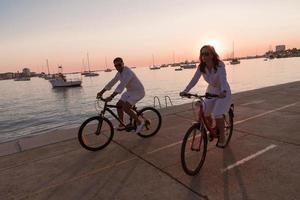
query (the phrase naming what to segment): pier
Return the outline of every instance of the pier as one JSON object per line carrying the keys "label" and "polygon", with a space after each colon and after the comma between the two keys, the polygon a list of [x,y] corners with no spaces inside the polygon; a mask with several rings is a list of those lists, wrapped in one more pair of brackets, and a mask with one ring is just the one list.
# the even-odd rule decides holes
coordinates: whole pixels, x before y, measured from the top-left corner
{"label": "pier", "polygon": [[215,141],[209,143],[207,156],[204,164],[199,174],[193,177],[186,175],[181,167],[180,158],[181,142],[186,131],[194,120],[191,104],[170,107],[160,110],[163,118],[161,131],[153,137],[144,139],[133,133],[121,132],[116,132],[112,142],[103,150],[96,152],[89,152],[80,146],[77,139],[78,128],[58,130],[46,134],[24,138],[0,144],[0,199],[23,199],[34,200],[51,199],[55,200],[82,199],[162,199],[183,200],[206,199],[212,200],[229,199],[298,199],[300,195],[299,187],[300,183],[300,175],[299,171],[300,161],[300,81],[238,93],[233,95],[235,107],[234,130],[232,140],[225,150],[215,147]]}

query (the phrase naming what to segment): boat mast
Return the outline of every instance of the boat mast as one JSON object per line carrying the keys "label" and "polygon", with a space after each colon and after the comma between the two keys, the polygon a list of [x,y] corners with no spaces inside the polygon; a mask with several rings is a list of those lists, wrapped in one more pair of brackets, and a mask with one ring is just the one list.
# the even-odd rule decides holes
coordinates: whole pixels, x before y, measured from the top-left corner
{"label": "boat mast", "polygon": [[89,57],[89,54],[87,52],[87,63],[89,71],[90,72]]}
{"label": "boat mast", "polygon": [[46,59],[46,63],[48,72],[48,75],[50,75],[49,68],[48,59]]}
{"label": "boat mast", "polygon": [[107,57],[105,55],[105,63],[107,69]]}
{"label": "boat mast", "polygon": [[233,54],[232,59],[234,59],[234,40],[233,43]]}
{"label": "boat mast", "polygon": [[154,63],[154,55],[152,53],[152,57],[153,67],[155,66]]}
{"label": "boat mast", "polygon": [[86,71],[84,61],[84,57],[82,60],[82,65],[84,72]]}
{"label": "boat mast", "polygon": [[173,50],[173,64],[175,64],[175,54]]}

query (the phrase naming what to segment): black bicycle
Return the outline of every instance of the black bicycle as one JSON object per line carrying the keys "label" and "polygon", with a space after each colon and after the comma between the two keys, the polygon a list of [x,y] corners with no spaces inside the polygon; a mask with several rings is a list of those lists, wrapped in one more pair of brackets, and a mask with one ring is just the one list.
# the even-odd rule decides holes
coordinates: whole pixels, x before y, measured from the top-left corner
{"label": "black bicycle", "polygon": [[[211,127],[204,116],[204,107],[205,105],[204,98],[217,98],[220,96],[206,93],[205,95],[190,94],[186,94],[184,97],[190,98],[193,97],[197,99],[194,107],[197,118],[197,121],[193,123],[191,127],[187,131],[183,139],[181,150],[181,161],[182,167],[186,174],[193,176],[197,174],[200,170],[204,163],[206,157],[208,140],[212,141],[213,137],[217,137],[217,141],[216,146],[221,148],[225,148],[229,143],[232,136],[233,130],[234,106],[232,103],[228,112],[229,113],[224,114],[223,117],[225,125],[224,129],[225,139],[226,141],[224,146],[219,146],[219,133],[216,127]],[[215,133],[213,134],[207,134],[209,133]]]}
{"label": "black bicycle", "polygon": [[[93,151],[97,151],[102,149],[106,147],[110,143],[113,138],[114,134],[114,130],[113,125],[110,118],[105,117],[106,111],[121,124],[125,127],[122,129],[118,129],[118,131],[128,131],[126,132],[136,131],[137,126],[135,121],[131,118],[128,119],[129,123],[127,124],[122,123],[117,115],[113,112],[111,108],[117,108],[116,105],[109,104],[101,99],[96,100],[96,109],[100,111],[98,115],[90,118],[83,122],[79,129],[78,135],[78,139],[82,147],[88,150]],[[138,117],[143,119],[145,121],[145,125],[143,129],[137,134],[142,137],[146,138],[155,135],[159,131],[161,126],[162,120],[161,116],[158,110],[153,107],[145,107],[138,111],[134,105],[133,109],[137,112]],[[104,105],[102,110],[97,109],[97,108],[101,108],[100,101],[104,101]]]}

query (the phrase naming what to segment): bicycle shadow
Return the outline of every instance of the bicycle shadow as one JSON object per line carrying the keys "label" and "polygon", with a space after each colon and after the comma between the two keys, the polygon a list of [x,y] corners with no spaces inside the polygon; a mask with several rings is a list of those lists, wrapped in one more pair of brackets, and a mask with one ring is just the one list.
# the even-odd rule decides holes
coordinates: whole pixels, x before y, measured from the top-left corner
{"label": "bicycle shadow", "polygon": [[[56,187],[52,189],[51,193],[47,194],[46,199],[56,199],[57,195],[61,192],[63,186],[71,184],[75,184],[76,180],[81,181],[87,181],[86,184],[82,185],[80,190],[76,191],[76,197],[80,199],[82,198],[95,199],[104,193],[112,197],[108,199],[114,199],[121,192],[123,187],[126,186],[127,181],[138,166],[138,159],[129,159],[130,166],[125,169],[120,167],[120,161],[115,160],[115,165],[113,164],[109,168],[102,172],[97,173],[97,168],[93,170],[83,173],[79,173],[82,168],[82,163],[90,163],[88,162],[97,158],[95,157],[99,157],[99,153],[92,152],[88,152],[75,162],[70,166],[61,171],[57,176],[60,176],[64,174],[69,174],[65,177],[66,181],[59,181],[62,182],[66,182],[63,184],[61,184]],[[116,182],[111,180],[117,180],[117,186],[113,187],[112,185],[116,185]],[[80,179],[75,179],[79,174]],[[116,173],[116,168],[119,168],[119,169]],[[108,194],[107,191],[111,191]],[[111,152],[113,155],[114,151]],[[73,181],[73,176],[75,178]]]}
{"label": "bicycle shadow", "polygon": [[[58,194],[62,187],[75,181],[76,177],[76,176],[80,175],[80,171],[82,170],[82,163],[87,163],[91,160],[92,160],[99,156],[93,152],[86,154],[82,156],[77,160],[71,164],[63,167],[63,169],[58,173],[50,179],[46,183],[42,184],[39,185],[41,191],[42,189],[48,185],[50,186],[49,189],[51,188],[51,185],[55,187],[52,188],[51,194],[50,192],[46,197],[46,199],[50,199]],[[65,177],[61,180],[57,181],[57,177]],[[54,185],[58,184],[57,185],[57,186]]]}
{"label": "bicycle shadow", "polygon": [[[200,198],[201,199],[209,200],[208,196],[197,191],[195,191],[191,188],[197,188],[197,189],[201,188],[201,182],[202,176],[203,176],[201,172],[199,174],[191,178],[190,184],[188,185],[190,189],[194,194],[196,193]],[[189,193],[186,199],[193,199],[194,195],[191,194],[193,193]]]}
{"label": "bicycle shadow", "polygon": [[[128,186],[128,180],[136,170],[140,161],[139,159],[135,159],[129,162],[132,163],[129,168],[129,169],[125,170],[128,172],[121,174],[124,174],[122,178],[121,179],[117,181],[117,186],[115,189],[111,190],[111,194],[109,199],[118,199],[118,195],[121,193],[123,188]],[[110,182],[111,184],[111,180],[115,180],[114,176],[116,176],[116,174],[114,170],[112,170],[112,173],[107,177],[105,182],[99,187],[100,189],[94,194],[92,198],[96,198],[103,190]],[[115,181],[114,184],[116,184]]]}
{"label": "bicycle shadow", "polygon": [[[249,199],[245,185],[243,180],[242,175],[238,167],[236,167],[232,169],[229,171],[233,171],[239,187],[242,197],[241,199]],[[237,161],[231,148],[228,145],[223,151],[223,169],[236,162]],[[230,191],[229,178],[230,178],[228,169],[227,170],[223,172],[224,190],[224,200],[227,200],[231,199],[230,196]],[[232,175],[231,178],[234,178]]]}

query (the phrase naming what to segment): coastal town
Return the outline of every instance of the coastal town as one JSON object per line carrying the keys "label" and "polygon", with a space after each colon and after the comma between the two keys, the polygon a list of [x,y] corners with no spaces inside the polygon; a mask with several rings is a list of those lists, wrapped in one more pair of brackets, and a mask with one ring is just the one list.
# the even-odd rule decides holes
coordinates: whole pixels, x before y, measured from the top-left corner
{"label": "coastal town", "polygon": [[[283,58],[296,57],[300,57],[300,49],[296,48],[288,49],[286,49],[286,45],[277,45],[274,50],[270,50],[261,55],[239,57],[235,59],[241,60],[246,59],[265,58],[265,60],[270,60],[275,58],[279,59]],[[25,81],[30,80],[30,77],[38,77],[36,76],[42,77],[46,76],[46,73],[44,72],[39,73],[35,72],[31,72],[29,68],[28,67],[24,67],[21,72],[10,72],[0,73],[0,80],[14,79],[16,81],[20,80]],[[186,61],[188,60],[180,62],[168,64],[164,64],[160,65],[160,67],[150,68],[151,69],[158,69],[161,67],[166,67],[170,66],[177,67],[175,66],[187,65],[192,64],[194,68],[197,62],[195,61]],[[223,59],[225,61],[230,61],[234,59],[232,56],[231,57]],[[79,73],[81,72],[73,72],[73,74]]]}

